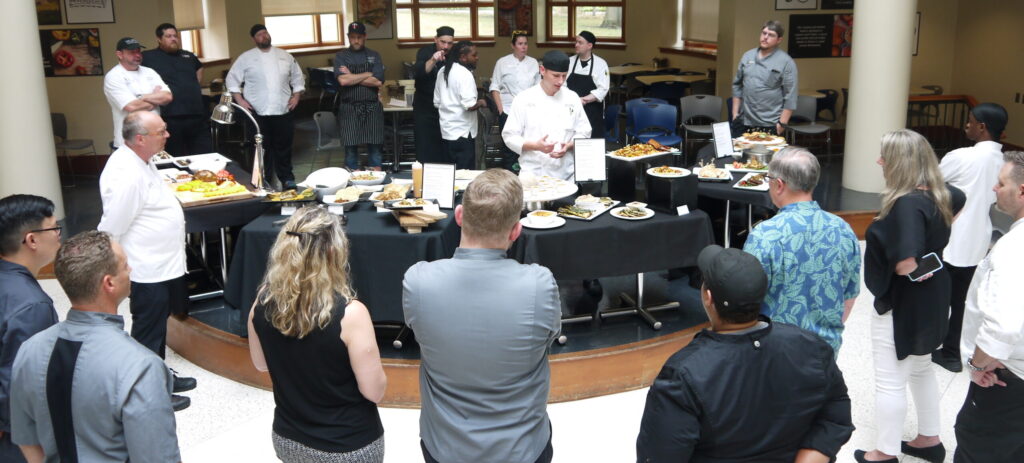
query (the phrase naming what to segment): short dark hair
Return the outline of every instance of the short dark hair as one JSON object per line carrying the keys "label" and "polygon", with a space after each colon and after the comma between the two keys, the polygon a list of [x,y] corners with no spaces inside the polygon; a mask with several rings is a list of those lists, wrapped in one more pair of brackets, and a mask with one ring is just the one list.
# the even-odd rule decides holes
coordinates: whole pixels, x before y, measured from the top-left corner
{"label": "short dark hair", "polygon": [[762,26],[761,30],[766,28],[772,31],[776,32],[779,38],[783,38],[785,30],[781,22],[776,20],[767,20]]}
{"label": "short dark hair", "polygon": [[457,42],[448,50],[445,62],[443,74],[446,86],[448,83],[448,79],[452,66],[464,55],[470,52],[475,45],[470,41],[463,40]]}
{"label": "short dark hair", "polygon": [[38,196],[25,194],[14,194],[0,199],[0,255],[12,255],[17,253],[26,233],[33,229],[38,228],[44,219],[54,216],[55,203],[46,198]]}
{"label": "short dark hair", "polygon": [[72,304],[90,302],[96,299],[100,283],[105,275],[117,275],[118,267],[118,262],[113,250],[111,237],[107,233],[93,230],[80,233],[67,240],[58,251],[54,265],[54,273]]}
{"label": "short dark hair", "polygon": [[1000,139],[1008,121],[1008,115],[1006,109],[1001,105],[994,103],[982,103],[970,109],[970,112],[979,123],[984,123],[989,134],[993,141],[997,141]]}
{"label": "short dark hair", "polygon": [[173,24],[169,23],[162,23],[156,27],[155,32],[157,38],[162,38],[164,32],[168,29],[173,29],[178,33],[178,29]]}

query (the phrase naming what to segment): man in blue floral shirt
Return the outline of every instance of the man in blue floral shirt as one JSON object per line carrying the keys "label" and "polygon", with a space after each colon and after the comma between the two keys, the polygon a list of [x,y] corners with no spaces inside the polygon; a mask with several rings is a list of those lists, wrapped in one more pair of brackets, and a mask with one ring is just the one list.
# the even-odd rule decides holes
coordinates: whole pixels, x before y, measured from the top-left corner
{"label": "man in blue floral shirt", "polygon": [[820,167],[814,155],[805,149],[792,147],[780,151],[769,164],[768,176],[772,201],[779,209],[778,214],[754,228],[743,249],[759,259],[769,279],[769,287],[761,312],[778,322],[789,323],[814,332],[831,345],[837,356],[845,321],[859,292],[861,256],[858,240],[849,225],[836,215],[823,211],[811,197],[819,177]]}

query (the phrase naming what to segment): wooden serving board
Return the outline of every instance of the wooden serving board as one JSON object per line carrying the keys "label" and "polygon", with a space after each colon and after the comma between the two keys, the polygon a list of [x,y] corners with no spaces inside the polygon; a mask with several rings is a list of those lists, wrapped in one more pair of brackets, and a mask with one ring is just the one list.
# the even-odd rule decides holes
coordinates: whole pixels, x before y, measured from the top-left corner
{"label": "wooden serving board", "polygon": [[442,212],[429,212],[421,210],[393,210],[391,214],[398,220],[401,227],[405,229],[408,233],[413,234],[422,232],[422,229],[439,220],[447,218],[447,214]]}

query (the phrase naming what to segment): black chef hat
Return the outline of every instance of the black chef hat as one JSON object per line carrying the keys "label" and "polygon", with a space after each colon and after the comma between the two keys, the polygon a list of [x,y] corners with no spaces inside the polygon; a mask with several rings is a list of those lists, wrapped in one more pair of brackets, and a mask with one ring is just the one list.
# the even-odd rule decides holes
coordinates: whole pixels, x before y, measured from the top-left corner
{"label": "black chef hat", "polygon": [[597,40],[594,34],[588,31],[581,31],[578,35],[584,39],[591,44],[596,44],[596,40]]}
{"label": "black chef hat", "polygon": [[453,28],[448,26],[442,26],[436,29],[436,37],[449,36],[454,36],[455,32]]}
{"label": "black chef hat", "polygon": [[550,71],[561,72],[568,72],[569,68],[569,57],[563,52],[559,50],[552,50],[545,53],[542,59],[542,64],[544,68]]}
{"label": "black chef hat", "polygon": [[263,30],[264,30],[268,29],[262,24],[256,24],[251,27],[250,32],[250,36],[254,38],[256,34]]}

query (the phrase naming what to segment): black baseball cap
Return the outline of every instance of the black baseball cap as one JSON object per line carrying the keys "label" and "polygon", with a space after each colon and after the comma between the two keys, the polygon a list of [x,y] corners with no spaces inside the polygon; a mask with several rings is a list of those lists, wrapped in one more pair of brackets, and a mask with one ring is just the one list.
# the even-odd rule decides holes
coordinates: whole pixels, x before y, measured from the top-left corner
{"label": "black baseball cap", "polygon": [[449,36],[454,36],[455,32],[453,28],[448,26],[442,26],[436,29],[436,37]]}
{"label": "black baseball cap", "polygon": [[250,32],[250,36],[254,38],[256,34],[263,30],[267,30],[267,28],[262,24],[256,24],[251,27]]}
{"label": "black baseball cap", "polygon": [[353,34],[366,35],[366,30],[365,25],[359,22],[353,22],[348,25],[347,32],[349,34]]}
{"label": "black baseball cap", "polygon": [[568,72],[569,68],[569,57],[563,52],[559,50],[552,50],[545,53],[542,59],[542,64],[546,70],[557,72]]}
{"label": "black baseball cap", "polygon": [[116,51],[128,50],[132,50],[146,48],[140,42],[135,39],[131,37],[124,37],[119,40],[116,45]]}
{"label": "black baseball cap", "polygon": [[591,44],[596,44],[596,36],[592,33],[588,31],[581,31],[578,35],[584,39]]}
{"label": "black baseball cap", "polygon": [[761,304],[767,292],[768,282],[766,274],[759,260],[751,254],[735,248],[724,248],[718,245],[709,245],[700,252],[697,262],[705,283],[711,292],[716,306],[725,309],[733,309],[748,304]]}

